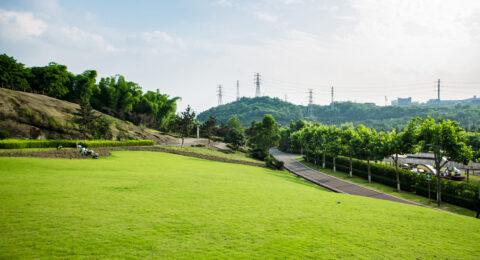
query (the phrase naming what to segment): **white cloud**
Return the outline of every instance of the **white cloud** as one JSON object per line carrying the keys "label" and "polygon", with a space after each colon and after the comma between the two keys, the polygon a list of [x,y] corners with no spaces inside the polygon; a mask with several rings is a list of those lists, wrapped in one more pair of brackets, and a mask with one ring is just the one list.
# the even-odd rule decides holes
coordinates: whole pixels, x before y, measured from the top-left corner
{"label": "white cloud", "polygon": [[225,0],[218,0],[214,3],[217,5],[224,7],[228,7],[233,6],[233,3],[231,1]]}
{"label": "white cloud", "polygon": [[2,37],[17,39],[21,38],[30,37],[37,37],[43,34],[47,29],[47,23],[40,19],[35,18],[31,12],[21,12],[11,11],[0,9],[0,29]]}
{"label": "white cloud", "polygon": [[277,22],[277,17],[269,13],[261,12],[256,12],[255,15],[256,18],[260,20],[268,22],[273,23]]}
{"label": "white cloud", "polygon": [[93,33],[85,31],[77,27],[62,27],[59,31],[62,38],[66,39],[67,44],[78,47],[88,48],[92,48],[102,49],[110,52],[114,52],[121,51],[121,49],[117,48],[110,44],[106,42],[103,36]]}
{"label": "white cloud", "polygon": [[149,32],[145,32],[141,34],[141,38],[145,41],[151,43],[165,43],[171,45],[175,45],[183,48],[187,46],[186,45],[183,39],[170,36],[168,33],[160,31],[154,30],[156,31]]}

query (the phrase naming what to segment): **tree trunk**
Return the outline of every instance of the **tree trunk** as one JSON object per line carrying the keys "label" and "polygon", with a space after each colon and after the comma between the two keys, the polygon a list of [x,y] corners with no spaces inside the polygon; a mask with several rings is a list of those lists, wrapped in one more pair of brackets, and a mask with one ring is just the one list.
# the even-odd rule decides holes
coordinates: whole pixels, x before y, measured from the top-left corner
{"label": "tree trunk", "polygon": [[367,158],[368,172],[368,182],[371,183],[371,174],[370,161],[370,157]]}
{"label": "tree trunk", "polygon": [[318,165],[317,162],[318,162],[317,157],[318,157],[318,153],[316,150],[315,153],[314,165]]}
{"label": "tree trunk", "polygon": [[401,190],[400,185],[400,181],[398,169],[398,154],[395,154],[395,160],[394,158],[395,164],[396,179],[397,181],[397,191],[400,192]]}
{"label": "tree trunk", "polygon": [[184,137],[182,135],[182,140],[181,147],[183,148],[184,141]]}
{"label": "tree trunk", "polygon": [[466,169],[467,181],[468,184],[469,182],[469,169]]}
{"label": "tree trunk", "polygon": [[353,169],[352,164],[352,154],[350,153],[349,155],[350,163],[349,176],[352,177],[353,177],[353,176],[352,170],[353,171],[352,167]]}
{"label": "tree trunk", "polygon": [[333,160],[333,171],[336,172],[336,162],[335,164],[336,159],[334,155]]}
{"label": "tree trunk", "polygon": [[323,159],[322,168],[326,169],[325,168],[325,161],[326,160],[325,156],[326,158],[325,151],[323,151]]}
{"label": "tree trunk", "polygon": [[441,200],[441,187],[440,166],[441,160],[439,152],[435,152],[434,154],[435,158],[435,164],[437,180],[437,205],[440,206]]}

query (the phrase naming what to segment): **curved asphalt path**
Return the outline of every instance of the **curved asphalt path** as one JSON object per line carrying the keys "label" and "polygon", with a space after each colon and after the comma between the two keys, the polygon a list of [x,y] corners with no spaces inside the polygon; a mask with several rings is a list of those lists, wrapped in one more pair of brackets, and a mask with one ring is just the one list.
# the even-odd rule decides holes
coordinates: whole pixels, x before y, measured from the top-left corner
{"label": "curved asphalt path", "polygon": [[388,194],[365,187],[330,175],[320,172],[302,164],[295,159],[301,155],[290,154],[282,152],[277,149],[271,149],[270,154],[279,160],[284,162],[285,168],[292,173],[307,180],[308,181],[335,192],[347,194],[356,195],[386,200],[421,206],[426,206],[424,205]]}

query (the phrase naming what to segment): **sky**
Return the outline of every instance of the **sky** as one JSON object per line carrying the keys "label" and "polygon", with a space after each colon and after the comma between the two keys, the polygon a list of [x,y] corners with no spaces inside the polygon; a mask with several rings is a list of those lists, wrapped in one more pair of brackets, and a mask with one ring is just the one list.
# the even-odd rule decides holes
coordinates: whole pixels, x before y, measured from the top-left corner
{"label": "sky", "polygon": [[440,79],[441,99],[464,99],[480,94],[480,0],[284,0],[164,0],[112,1],[0,0],[0,53],[5,53],[28,66],[44,66],[52,61],[67,65],[70,71],[76,74],[94,68],[101,78],[121,74],[128,80],[139,83],[145,91],[157,89],[173,97],[180,96],[179,111],[190,105],[197,113],[217,105],[217,87],[222,84],[224,104],[236,100],[236,80],[240,85],[240,96],[255,96],[254,73],[261,73],[261,94],[286,99],[291,103],[307,105],[310,88],[313,93],[313,103],[323,105],[331,103],[331,89],[333,85],[335,101],[373,102],[382,106],[399,97],[411,97],[415,101],[424,102],[437,96],[437,80]]}

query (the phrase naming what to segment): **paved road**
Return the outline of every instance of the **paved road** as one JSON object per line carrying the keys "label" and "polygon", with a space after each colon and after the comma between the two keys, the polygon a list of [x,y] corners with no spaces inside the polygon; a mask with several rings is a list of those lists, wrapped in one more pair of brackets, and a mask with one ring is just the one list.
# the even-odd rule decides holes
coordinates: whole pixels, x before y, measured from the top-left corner
{"label": "paved road", "polygon": [[371,189],[345,180],[320,172],[306,166],[297,161],[295,158],[301,156],[282,152],[277,149],[271,149],[270,152],[275,158],[284,162],[285,168],[289,171],[315,184],[335,192],[362,196],[393,201],[398,202],[422,206],[424,205],[388,194]]}

